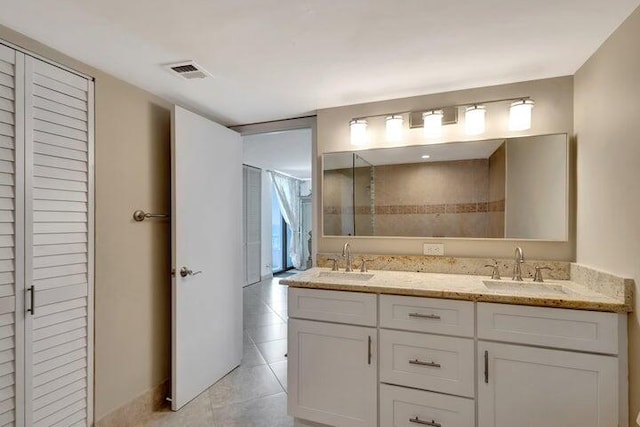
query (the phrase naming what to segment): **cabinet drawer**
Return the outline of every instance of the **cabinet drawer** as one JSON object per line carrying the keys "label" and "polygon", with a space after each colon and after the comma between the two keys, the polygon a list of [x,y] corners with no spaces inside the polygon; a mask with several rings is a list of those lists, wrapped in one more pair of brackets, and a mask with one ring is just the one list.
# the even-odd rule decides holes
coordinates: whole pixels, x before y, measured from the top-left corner
{"label": "cabinet drawer", "polygon": [[408,427],[413,426],[418,427],[422,426],[441,427],[469,427],[475,425],[475,409],[474,400],[458,397],[444,395],[423,391],[398,387],[382,384],[380,388],[380,425],[386,427]]}
{"label": "cabinet drawer", "polygon": [[389,328],[469,337],[474,337],[474,302],[441,299],[385,295],[382,295],[380,301],[380,326]]}
{"label": "cabinet drawer", "polygon": [[475,351],[473,339],[450,337],[380,329],[380,381],[393,384],[470,397],[474,397],[474,355]]}
{"label": "cabinet drawer", "polygon": [[377,313],[376,294],[297,288],[288,288],[288,317],[368,326],[377,326]]}
{"label": "cabinet drawer", "polygon": [[479,303],[477,308],[478,316],[478,338],[487,340],[491,340],[575,350],[614,354],[618,354],[618,314],[612,313],[598,312],[564,309],[485,303]]}

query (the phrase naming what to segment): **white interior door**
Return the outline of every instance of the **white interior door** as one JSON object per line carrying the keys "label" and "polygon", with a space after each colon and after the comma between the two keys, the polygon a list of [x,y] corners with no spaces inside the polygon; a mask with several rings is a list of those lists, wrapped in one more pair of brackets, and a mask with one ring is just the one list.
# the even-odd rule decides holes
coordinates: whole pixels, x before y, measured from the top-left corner
{"label": "white interior door", "polygon": [[177,410],[213,384],[240,363],[242,352],[242,192],[242,146],[239,134],[209,120],[176,106],[172,116],[172,249],[174,275],[172,282],[172,409]]}

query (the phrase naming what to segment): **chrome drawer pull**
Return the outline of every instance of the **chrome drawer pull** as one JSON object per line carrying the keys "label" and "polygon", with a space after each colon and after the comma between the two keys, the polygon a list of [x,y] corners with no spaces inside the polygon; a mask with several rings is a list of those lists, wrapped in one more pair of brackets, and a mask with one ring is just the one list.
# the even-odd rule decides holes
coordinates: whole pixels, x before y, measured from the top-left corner
{"label": "chrome drawer pull", "polygon": [[415,418],[411,418],[410,417],[409,422],[428,426],[435,427],[442,427],[442,424],[435,422],[434,420],[430,421],[425,421],[420,419],[416,416]]}
{"label": "chrome drawer pull", "polygon": [[433,314],[429,314],[413,313],[409,313],[409,317],[424,318],[429,319],[440,320],[441,318],[441,316]]}
{"label": "chrome drawer pull", "polygon": [[440,368],[441,366],[441,364],[434,362],[427,362],[421,361],[417,359],[413,359],[415,360],[409,360],[409,364],[424,366]]}

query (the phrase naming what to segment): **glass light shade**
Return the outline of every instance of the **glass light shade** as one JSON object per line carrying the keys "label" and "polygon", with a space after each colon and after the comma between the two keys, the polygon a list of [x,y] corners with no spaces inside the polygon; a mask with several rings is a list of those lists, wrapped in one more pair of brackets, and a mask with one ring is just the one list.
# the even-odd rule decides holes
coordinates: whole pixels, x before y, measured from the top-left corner
{"label": "glass light shade", "polygon": [[433,138],[438,137],[442,135],[442,122],[444,114],[442,110],[425,111],[422,115],[424,127],[423,128],[425,138]]}
{"label": "glass light shade", "polygon": [[465,113],[465,130],[466,134],[471,135],[477,135],[483,133],[485,130],[485,123],[486,107],[479,105],[475,105],[466,108]]}
{"label": "glass light shade", "polygon": [[526,99],[514,102],[510,105],[509,125],[509,131],[521,131],[530,129],[531,127],[532,109],[534,105],[534,101],[529,99]]}
{"label": "glass light shade", "polygon": [[402,116],[398,115],[394,115],[386,117],[386,137],[387,141],[392,142],[401,142],[403,135],[403,130],[404,120]]}
{"label": "glass light shade", "polygon": [[366,145],[368,141],[367,134],[367,121],[363,119],[355,119],[350,122],[350,139],[351,145],[358,146]]}

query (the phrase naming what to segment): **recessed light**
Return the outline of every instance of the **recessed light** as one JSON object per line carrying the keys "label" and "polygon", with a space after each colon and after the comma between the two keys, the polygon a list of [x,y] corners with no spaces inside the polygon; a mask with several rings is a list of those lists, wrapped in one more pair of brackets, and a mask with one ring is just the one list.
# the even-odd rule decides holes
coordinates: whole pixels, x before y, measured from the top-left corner
{"label": "recessed light", "polygon": [[424,159],[429,159],[430,157],[430,155],[422,155],[421,158]]}

